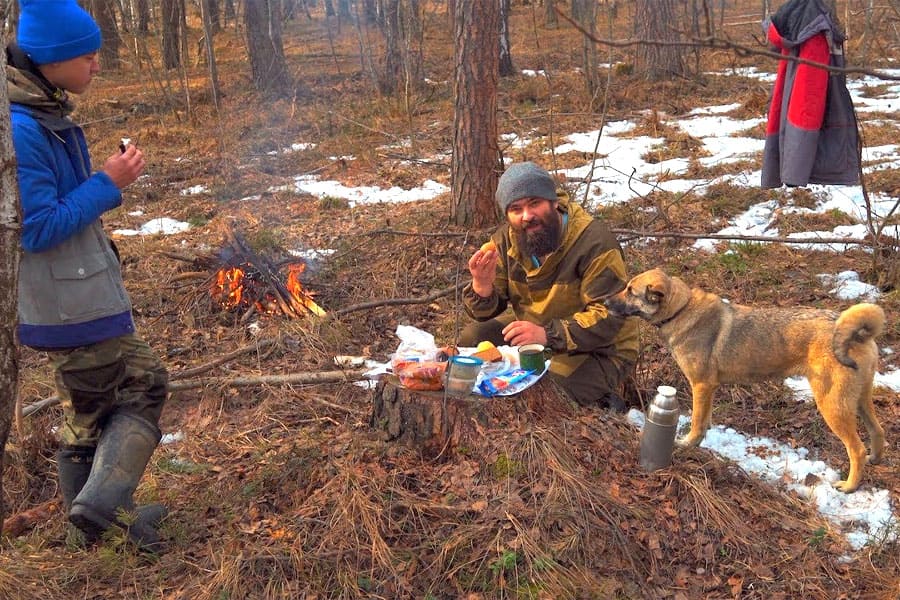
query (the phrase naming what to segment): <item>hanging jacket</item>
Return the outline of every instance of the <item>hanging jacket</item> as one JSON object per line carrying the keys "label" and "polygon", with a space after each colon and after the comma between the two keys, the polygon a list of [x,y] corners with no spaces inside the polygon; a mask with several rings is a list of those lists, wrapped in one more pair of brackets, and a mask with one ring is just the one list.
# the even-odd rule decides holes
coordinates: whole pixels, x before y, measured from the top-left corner
{"label": "hanging jacket", "polygon": [[[856,118],[844,74],[782,59],[779,63],[769,109],[763,158],[761,184],[764,189],[783,185],[804,186],[810,183],[845,185],[859,184],[859,138]],[[764,25],[769,42],[784,55],[837,67],[844,67],[843,44],[845,38],[820,0],[789,0]]]}
{"label": "hanging jacket", "polygon": [[473,291],[471,283],[463,289],[463,303],[468,314],[480,322],[499,316],[510,304],[517,320],[524,320],[543,325],[547,334],[547,346],[556,352],[550,370],[563,377],[568,376],[592,353],[630,362],[636,362],[638,346],[638,327],[636,319],[616,317],[610,314],[602,302],[604,298],[623,289],[627,280],[623,254],[615,237],[603,222],[593,218],[577,204],[570,202],[566,193],[559,192],[558,210],[568,217],[560,247],[548,256],[542,264],[536,266],[517,244],[508,224],[501,226],[491,238],[498,246],[499,264],[491,296],[483,298]]}
{"label": "hanging jacket", "polygon": [[22,256],[18,277],[18,337],[21,344],[44,349],[56,349],[83,346],[135,332],[130,301],[124,286],[118,258],[100,222],[100,215],[121,204],[121,192],[105,173],[92,173],[83,131],[68,118],[69,106],[62,91],[53,89],[13,46],[8,51],[7,82],[10,98],[12,135],[16,156],[22,220]]}

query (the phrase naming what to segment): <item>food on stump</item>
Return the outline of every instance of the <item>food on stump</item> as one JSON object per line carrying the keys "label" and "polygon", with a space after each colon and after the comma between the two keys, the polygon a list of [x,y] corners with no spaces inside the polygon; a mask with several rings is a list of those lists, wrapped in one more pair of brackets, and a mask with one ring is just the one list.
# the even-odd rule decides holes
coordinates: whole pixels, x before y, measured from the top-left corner
{"label": "food on stump", "polygon": [[501,361],[503,358],[501,353],[494,345],[494,344],[488,341],[484,341],[479,343],[476,348],[476,352],[471,355],[474,357],[479,358],[485,362],[492,362]]}
{"label": "food on stump", "polygon": [[411,362],[406,364],[399,368],[395,368],[395,372],[403,386],[409,389],[416,390],[439,390],[443,389],[443,377],[448,362],[425,361],[427,362]]}

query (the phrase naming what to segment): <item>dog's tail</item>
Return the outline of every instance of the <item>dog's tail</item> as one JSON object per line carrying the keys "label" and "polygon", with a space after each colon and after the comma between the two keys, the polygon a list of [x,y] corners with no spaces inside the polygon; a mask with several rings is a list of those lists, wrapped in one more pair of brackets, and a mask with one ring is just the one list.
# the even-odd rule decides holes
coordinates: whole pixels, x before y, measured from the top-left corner
{"label": "dog's tail", "polygon": [[854,346],[863,344],[875,338],[882,332],[885,321],[885,316],[882,308],[877,305],[869,303],[861,303],[852,306],[842,312],[836,322],[832,342],[832,347],[837,360],[842,364],[853,369],[859,368],[856,362],[849,354],[850,349]]}

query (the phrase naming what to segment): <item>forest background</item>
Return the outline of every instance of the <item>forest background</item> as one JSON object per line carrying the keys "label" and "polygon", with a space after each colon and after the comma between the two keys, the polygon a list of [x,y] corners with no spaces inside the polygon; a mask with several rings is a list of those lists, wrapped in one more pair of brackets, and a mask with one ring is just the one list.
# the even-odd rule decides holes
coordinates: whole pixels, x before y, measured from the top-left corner
{"label": "forest background", "polygon": [[[142,501],[160,500],[173,509],[162,530],[172,543],[163,556],[141,555],[115,534],[90,552],[67,548],[55,481],[57,407],[50,373],[42,355],[13,345],[14,297],[4,294],[0,430],[8,431],[1,493],[7,519],[0,557],[0,597],[29,598],[894,598],[900,594],[900,561],[895,531],[853,555],[831,525],[795,495],[770,488],[704,450],[684,450],[671,468],[648,475],[637,466],[637,434],[621,416],[587,410],[564,422],[538,419],[524,427],[486,432],[482,445],[436,454],[382,439],[372,417],[372,389],[354,384],[356,371],[336,368],[334,358],[351,354],[385,360],[397,345],[396,326],[414,324],[451,344],[463,318],[456,291],[466,279],[465,261],[499,222],[492,198],[501,160],[535,160],[555,171],[590,160],[584,153],[556,154],[551,150],[569,133],[596,130],[611,120],[634,119],[639,133],[663,137],[655,158],[700,157],[696,140],[665,125],[665,117],[712,104],[740,103],[734,114],[764,117],[771,85],[740,74],[741,67],[776,70],[759,23],[779,5],[762,0],[651,0],[528,4],[464,0],[447,3],[406,1],[94,1],[88,5],[104,29],[103,72],[76,105],[96,161],[128,137],[147,153],[147,176],[126,191],[123,207],[104,218],[111,232],[153,217],[171,217],[192,227],[179,235],[117,236],[139,328],[169,365],[176,386],[161,423],[170,436],[156,452],[138,494]],[[691,244],[764,197],[795,205],[815,202],[808,190],[763,190],[722,185],[709,194],[654,191],[626,204],[590,207],[620,233],[633,272],[658,265],[738,301],[756,304],[841,306],[816,289],[813,273],[853,270],[879,287],[889,323],[880,345],[897,346],[897,241],[872,228],[867,242],[838,255],[737,239],[721,241],[731,252],[703,256]],[[780,434],[840,466],[846,455],[812,408],[795,402],[778,382],[721,390],[715,419],[745,431]],[[323,318],[298,310],[225,309],[212,291],[226,251],[239,247],[281,270],[304,255],[303,285],[327,313]],[[900,2],[830,2],[847,33],[848,77],[871,75],[883,81],[873,94],[893,86]],[[413,187],[431,179],[449,190],[428,202],[366,204],[303,193],[286,184],[299,174],[337,180],[348,186]],[[866,478],[900,502],[897,462],[900,416],[895,392],[878,388],[875,404],[889,437],[886,464],[868,468]],[[688,388],[651,329],[645,329],[634,404],[638,408],[661,382]],[[15,189],[8,160],[0,178],[4,291],[15,281]],[[784,217],[779,230],[827,229],[852,219],[836,210],[826,215]],[[864,127],[865,145],[893,144],[898,129],[890,113]],[[868,192],[900,196],[900,172],[884,168],[864,179]],[[732,164],[694,169],[700,179],[757,165]],[[14,5],[6,3],[7,40],[15,19]]]}

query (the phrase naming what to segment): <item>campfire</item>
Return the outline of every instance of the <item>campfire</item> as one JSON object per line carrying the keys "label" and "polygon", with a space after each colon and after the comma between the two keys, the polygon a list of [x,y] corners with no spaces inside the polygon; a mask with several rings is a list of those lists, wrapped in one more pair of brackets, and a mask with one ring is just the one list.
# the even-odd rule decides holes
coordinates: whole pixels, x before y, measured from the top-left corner
{"label": "campfire", "polygon": [[244,319],[253,314],[283,315],[292,318],[297,318],[311,313],[317,316],[325,316],[326,312],[313,300],[314,292],[306,289],[299,278],[306,268],[304,261],[294,261],[286,265],[287,273],[283,274],[269,259],[254,252],[237,233],[229,232],[229,245],[223,252],[225,264],[215,273],[210,286],[210,296],[213,302],[225,310],[244,313]]}

